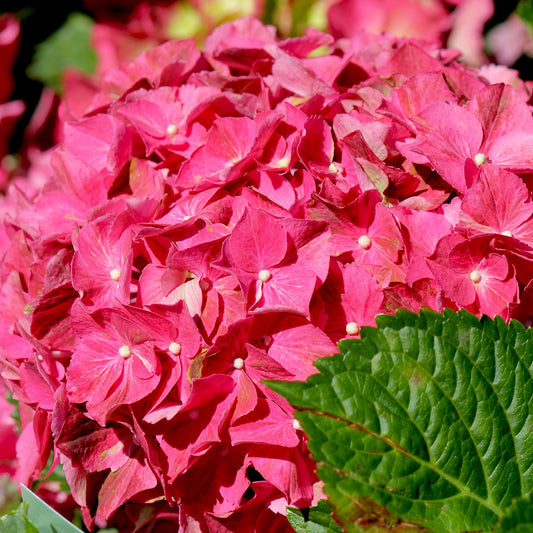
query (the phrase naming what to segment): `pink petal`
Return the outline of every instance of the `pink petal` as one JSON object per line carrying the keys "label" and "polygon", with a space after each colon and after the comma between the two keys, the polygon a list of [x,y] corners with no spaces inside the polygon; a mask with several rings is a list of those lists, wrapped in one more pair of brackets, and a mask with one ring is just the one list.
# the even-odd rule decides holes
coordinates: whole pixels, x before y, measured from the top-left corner
{"label": "pink petal", "polygon": [[425,132],[423,137],[425,141],[420,149],[443,178],[461,193],[466,192],[467,186],[464,167],[466,160],[474,157],[480,150],[483,134],[482,127],[475,115],[466,109],[458,105],[444,102],[436,102],[420,113],[419,117],[423,120]]}
{"label": "pink petal", "polygon": [[260,398],[254,411],[247,416],[239,420],[237,424],[232,424],[229,430],[230,437],[233,445],[248,443],[259,443],[270,444],[273,442],[280,446],[289,447],[294,447],[298,445],[300,441],[292,425],[292,418],[275,403],[269,399]]}
{"label": "pink petal", "polygon": [[514,174],[501,169],[491,164],[485,164],[481,166],[479,176],[465,196],[461,205],[460,220],[460,227],[472,233],[489,232],[500,234],[504,231],[508,231],[517,237],[521,233],[520,226],[533,216],[533,205],[529,200],[529,193],[524,181]]}
{"label": "pink petal", "polygon": [[254,209],[248,208],[233,230],[228,242],[228,248],[233,263],[241,270],[255,274],[262,270],[270,268],[280,263],[287,253],[287,233],[276,219],[263,211]]}

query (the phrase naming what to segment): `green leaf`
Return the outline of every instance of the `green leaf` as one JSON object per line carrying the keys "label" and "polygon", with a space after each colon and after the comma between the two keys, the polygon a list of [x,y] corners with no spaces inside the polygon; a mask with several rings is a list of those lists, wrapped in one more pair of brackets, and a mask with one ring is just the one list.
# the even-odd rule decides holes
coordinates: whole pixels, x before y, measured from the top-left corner
{"label": "green leaf", "polygon": [[21,484],[21,488],[23,500],[28,504],[28,517],[37,527],[39,533],[80,533],[80,530],[58,513],[35,494],[25,486]]}
{"label": "green leaf", "polygon": [[[70,487],[66,479],[62,464],[58,462],[53,471],[49,473],[53,463],[54,459],[54,453],[55,452],[51,451],[46,465],[43,469],[41,474],[41,478],[46,477],[46,482],[56,482],[59,486],[59,490],[69,493],[70,491]],[[36,487],[34,484],[33,488],[35,491]]]}
{"label": "green leaf", "polygon": [[96,55],[90,43],[91,31],[93,22],[91,18],[79,12],[75,12],[70,14],[62,27],[37,46],[32,62],[29,66],[27,72],[29,77],[40,81],[46,85],[51,87],[58,93],[62,93],[62,80],[64,71],[68,66],[84,72],[93,73],[96,66]]}
{"label": "green leaf", "polygon": [[322,31],[327,31],[327,3],[320,0],[314,2],[310,2],[307,0],[294,0],[290,3],[293,17],[292,26],[292,36],[298,36],[304,34],[306,28],[311,26]]}
{"label": "green leaf", "polygon": [[27,511],[28,503],[21,503],[17,509],[1,517],[0,518],[0,533],[40,533],[36,526],[31,523],[27,515]]}
{"label": "green leaf", "polygon": [[519,17],[524,21],[528,28],[531,34],[533,34],[533,0],[521,0],[518,4],[516,8],[516,12]]}
{"label": "green leaf", "polygon": [[496,529],[496,533],[530,533],[533,529],[533,498],[531,493],[526,497],[515,501],[506,512],[506,514],[499,523],[499,527]]}
{"label": "green leaf", "polygon": [[508,325],[501,319],[478,318],[464,311],[456,313],[446,309],[443,315],[425,309],[418,315],[402,310],[394,316],[379,315],[376,320],[378,328],[362,328],[361,338],[339,342],[340,354],[315,362],[320,372],[303,383],[268,382],[269,386],[298,408],[296,416],[309,438],[308,446],[318,466],[318,475],[325,483],[324,489],[346,531],[357,531],[370,520],[380,520],[389,528],[397,527],[402,521],[442,533],[492,530],[515,498],[527,495],[533,488],[533,375],[533,332],[514,320]]}
{"label": "green leaf", "polygon": [[4,515],[16,509],[20,504],[22,500],[18,490],[18,484],[11,480],[10,474],[5,473],[0,475],[0,515]]}
{"label": "green leaf", "polygon": [[320,500],[316,506],[309,509],[307,514],[304,510],[290,507],[287,508],[287,519],[297,533],[342,533],[342,529],[332,516],[333,507],[325,500]]}

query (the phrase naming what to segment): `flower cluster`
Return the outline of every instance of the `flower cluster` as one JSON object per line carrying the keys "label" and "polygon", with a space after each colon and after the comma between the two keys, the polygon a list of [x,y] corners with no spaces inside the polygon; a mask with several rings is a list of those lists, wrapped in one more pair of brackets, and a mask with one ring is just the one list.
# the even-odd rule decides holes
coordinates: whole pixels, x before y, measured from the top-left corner
{"label": "flower cluster", "polygon": [[94,15],[91,41],[97,56],[97,69],[91,76],[68,68],[63,79],[68,89],[63,97],[68,100],[78,92],[97,92],[102,77],[110,68],[134,59],[138,54],[167,40],[192,38],[200,47],[211,31],[219,24],[246,15],[272,20],[278,31],[283,36],[300,35],[310,26],[329,32],[336,38],[350,38],[362,29],[377,34],[385,32],[392,35],[419,39],[445,47],[461,50],[461,62],[476,67],[490,62],[487,53],[500,64],[512,65],[525,52],[530,53],[532,40],[525,23],[515,14],[489,32],[484,34],[484,28],[495,13],[494,0],[358,0],[320,0],[312,2],[299,2],[292,0],[279,0],[268,6],[261,0],[238,4],[225,0],[195,0],[190,3],[186,0],[151,2],[130,2],[125,5],[115,5],[107,0],[86,0],[85,4]]}
{"label": "flower cluster", "polygon": [[75,107],[80,118],[64,121],[62,141],[46,158],[37,179],[13,181],[2,199],[0,317],[0,357],[3,379],[26,413],[17,447],[19,480],[28,483],[38,478],[52,453],[52,468],[60,462],[87,527],[106,523],[127,531],[211,531],[215,532],[291,531],[284,514],[287,504],[304,508],[314,503],[321,493],[303,434],[286,401],[263,385],[265,379],[304,380],[315,371],[314,360],[335,353],[338,339],[355,336],[380,313],[425,306],[437,310],[448,307],[525,320],[532,318],[533,206],[528,189],[533,171],[533,118],[528,104],[532,88],[507,67],[468,68],[457,61],[458,54],[424,42],[362,32],[340,41],[314,29],[297,38],[277,39],[275,29],[251,17],[215,28],[201,53],[191,41],[169,41],[103,74],[98,92],[71,94],[59,112],[65,118]]}

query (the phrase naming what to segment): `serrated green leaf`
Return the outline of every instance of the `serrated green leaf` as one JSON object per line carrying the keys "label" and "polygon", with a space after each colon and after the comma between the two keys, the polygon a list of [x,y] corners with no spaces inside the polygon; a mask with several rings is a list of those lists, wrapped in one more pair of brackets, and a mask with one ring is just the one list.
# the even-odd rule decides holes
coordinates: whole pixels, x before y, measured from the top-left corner
{"label": "serrated green leaf", "polygon": [[58,513],[29,489],[25,486],[21,484],[21,490],[23,499],[28,505],[28,509],[27,513],[29,518],[35,525],[38,529],[39,533],[80,533],[80,530]]}
{"label": "serrated green leaf", "polygon": [[0,518],[0,533],[39,533],[39,531],[35,525],[31,523],[27,515],[27,510],[28,504],[23,502],[13,511],[1,517]]}
{"label": "serrated green leaf", "polygon": [[508,325],[501,319],[478,318],[464,311],[456,313],[446,309],[443,315],[425,309],[418,315],[405,311],[377,317],[377,328],[362,328],[361,338],[339,342],[340,354],[315,362],[320,372],[303,383],[268,382],[269,386],[298,408],[296,416],[309,438],[308,446],[318,465],[318,475],[325,483],[324,489],[346,531],[356,531],[368,517],[381,517],[389,528],[397,527],[398,519],[440,533],[492,530],[514,499],[529,494],[533,487],[533,332],[514,320]]}
{"label": "serrated green leaf", "polygon": [[533,529],[533,495],[529,494],[528,496],[515,501],[506,512],[505,516],[501,520],[495,533],[530,533]]}
{"label": "serrated green leaf", "polygon": [[332,516],[333,508],[326,500],[320,500],[316,506],[311,508],[306,511],[301,509],[287,507],[287,518],[294,530],[298,533],[342,533],[342,529]]}
{"label": "serrated green leaf", "polygon": [[66,67],[72,67],[84,72],[93,73],[96,66],[96,55],[90,43],[91,31],[93,22],[91,18],[79,12],[75,12],[70,14],[62,27],[37,46],[32,62],[29,66],[27,72],[29,77],[37,80],[54,89],[59,95],[62,91],[62,78]]}

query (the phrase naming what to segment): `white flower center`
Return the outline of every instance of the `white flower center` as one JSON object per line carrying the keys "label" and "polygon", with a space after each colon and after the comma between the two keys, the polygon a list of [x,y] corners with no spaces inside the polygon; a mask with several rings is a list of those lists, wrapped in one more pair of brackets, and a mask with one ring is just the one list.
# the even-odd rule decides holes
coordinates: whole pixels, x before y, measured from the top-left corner
{"label": "white flower center", "polygon": [[166,131],[167,135],[172,136],[177,134],[178,130],[178,128],[176,124],[171,123],[171,124],[168,125]]}
{"label": "white flower center", "polygon": [[235,358],[233,362],[233,365],[235,369],[242,369],[244,365],[244,360],[241,358]]}
{"label": "white flower center", "polygon": [[276,163],[275,161],[275,166],[279,168],[285,168],[289,165],[290,161],[290,157],[289,156],[285,156],[277,161]]}
{"label": "white flower center", "polygon": [[181,352],[181,345],[178,343],[174,341],[172,342],[171,342],[168,348],[168,349],[172,354],[177,355]]}
{"label": "white flower center", "polygon": [[331,162],[328,168],[329,172],[337,174],[340,171],[336,163],[335,162]]}
{"label": "white flower center", "polygon": [[300,423],[297,419],[293,419],[292,424],[294,430],[299,431],[303,430],[303,429]]}
{"label": "white flower center", "polygon": [[474,157],[474,161],[477,166],[478,167],[487,162],[488,162],[488,159],[486,155],[482,153],[477,153]]}
{"label": "white flower center", "polygon": [[511,231],[509,230],[505,230],[501,232],[501,235],[511,237],[513,237],[513,235]]}
{"label": "white flower center", "polygon": [[349,335],[355,335],[359,333],[360,329],[357,323],[358,322],[353,321],[346,324],[346,333]]}
{"label": "white flower center", "polygon": [[130,346],[126,345],[124,345],[119,348],[119,354],[122,358],[126,359],[130,357],[131,355],[131,351]]}
{"label": "white flower center", "polygon": [[258,279],[263,282],[266,282],[270,280],[272,276],[271,272],[268,270],[260,270],[258,274]]}
{"label": "white flower center", "polygon": [[361,235],[358,240],[358,244],[365,250],[371,247],[372,241],[367,235]]}
{"label": "white flower center", "polygon": [[481,281],[482,277],[481,273],[476,269],[470,273],[470,279],[472,282],[477,284],[478,283]]}
{"label": "white flower center", "polygon": [[121,277],[121,272],[119,269],[115,268],[109,272],[110,277],[115,281],[119,281]]}

